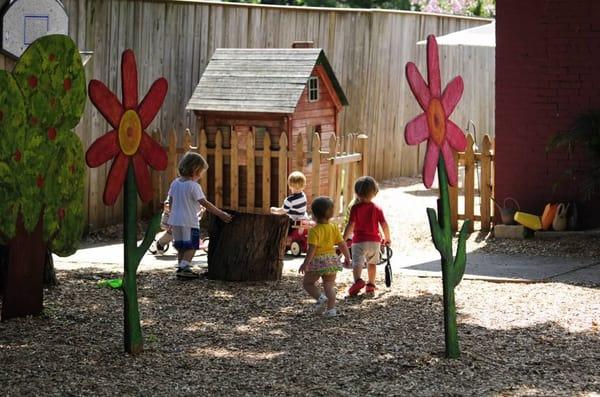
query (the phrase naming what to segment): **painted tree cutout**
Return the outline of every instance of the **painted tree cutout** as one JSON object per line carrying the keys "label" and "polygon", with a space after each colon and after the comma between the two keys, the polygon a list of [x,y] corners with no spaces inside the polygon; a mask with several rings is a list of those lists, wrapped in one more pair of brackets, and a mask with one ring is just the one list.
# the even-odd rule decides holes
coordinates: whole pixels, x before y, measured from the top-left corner
{"label": "painted tree cutout", "polygon": [[459,284],[464,274],[466,262],[466,240],[469,234],[468,230],[469,220],[465,220],[460,231],[458,239],[457,253],[454,258],[452,247],[452,238],[450,206],[448,190],[448,184],[455,186],[457,182],[457,171],[453,151],[464,151],[467,144],[464,132],[448,118],[461,98],[464,87],[462,78],[458,76],[452,79],[442,93],[437,42],[433,34],[427,37],[427,57],[428,83],[426,83],[414,63],[408,62],[406,66],[406,74],[411,90],[424,112],[408,123],[405,129],[405,140],[410,145],[415,145],[427,140],[427,150],[424,163],[423,180],[426,187],[430,188],[434,180],[436,164],[438,169],[440,197],[437,201],[438,213],[428,207],[427,212],[434,245],[441,255],[443,283],[444,317],[446,356],[450,358],[457,358],[460,354],[457,331],[454,288]]}
{"label": "painted tree cutout", "polygon": [[104,203],[109,206],[114,205],[124,185],[124,271],[122,288],[124,295],[124,343],[125,351],[131,354],[140,354],[143,350],[143,345],[137,296],[137,269],[142,258],[159,229],[160,213],[154,216],[148,227],[141,245],[137,246],[136,234],[137,194],[144,203],[152,200],[152,188],[149,166],[157,170],[167,169],[167,152],[155,141],[145,131],[157,114],[166,96],[168,85],[166,79],[160,78],[155,81],[142,101],[138,103],[138,88],[137,67],[134,53],[129,49],[123,52],[121,66],[122,92],[122,102],[99,80],[91,80],[89,84],[89,95],[92,102],[113,128],[94,142],[89,148],[86,154],[86,161],[89,167],[97,167],[113,159],[105,187],[103,198]]}
{"label": "painted tree cutout", "polygon": [[78,49],[69,37],[61,35],[49,35],[36,40],[24,52],[12,72],[0,71],[0,192],[2,196],[0,203],[0,242],[9,247],[9,263],[2,308],[2,320],[22,316],[38,314],[43,310],[43,292],[42,279],[46,254],[48,250],[62,256],[70,255],[75,251],[83,231],[84,215],[83,211],[84,177],[83,149],[79,137],[72,131],[78,123],[86,104],[85,74]]}

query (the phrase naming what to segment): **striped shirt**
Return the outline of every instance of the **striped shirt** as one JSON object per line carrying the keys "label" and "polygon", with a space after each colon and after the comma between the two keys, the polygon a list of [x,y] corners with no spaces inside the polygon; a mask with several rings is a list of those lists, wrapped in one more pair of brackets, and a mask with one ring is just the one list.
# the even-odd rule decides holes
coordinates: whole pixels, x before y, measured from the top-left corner
{"label": "striped shirt", "polygon": [[291,195],[286,198],[283,203],[283,208],[286,213],[291,219],[295,221],[308,218],[306,213],[307,207],[307,200],[306,196],[304,192],[299,192]]}

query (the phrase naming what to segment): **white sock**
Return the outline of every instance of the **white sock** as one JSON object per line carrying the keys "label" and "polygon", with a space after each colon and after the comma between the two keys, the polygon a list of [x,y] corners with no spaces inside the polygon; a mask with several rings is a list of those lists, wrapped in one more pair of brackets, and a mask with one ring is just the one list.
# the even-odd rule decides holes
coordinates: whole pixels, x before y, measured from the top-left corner
{"label": "white sock", "polygon": [[182,269],[183,269],[187,268],[191,266],[191,263],[189,261],[183,260],[179,263],[179,268]]}

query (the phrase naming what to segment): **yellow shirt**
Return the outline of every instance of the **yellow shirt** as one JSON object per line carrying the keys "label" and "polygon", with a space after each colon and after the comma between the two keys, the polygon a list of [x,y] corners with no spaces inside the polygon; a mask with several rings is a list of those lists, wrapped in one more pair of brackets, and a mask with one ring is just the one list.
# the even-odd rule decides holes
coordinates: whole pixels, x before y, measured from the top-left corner
{"label": "yellow shirt", "polygon": [[309,230],[308,237],[308,244],[315,245],[316,247],[315,255],[331,254],[335,254],[335,245],[338,243],[343,241],[341,234],[337,226],[330,223],[318,224]]}

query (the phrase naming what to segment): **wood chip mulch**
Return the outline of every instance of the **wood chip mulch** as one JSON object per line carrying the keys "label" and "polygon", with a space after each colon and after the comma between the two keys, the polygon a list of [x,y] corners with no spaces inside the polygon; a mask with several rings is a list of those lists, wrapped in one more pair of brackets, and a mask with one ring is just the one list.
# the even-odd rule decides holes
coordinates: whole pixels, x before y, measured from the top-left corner
{"label": "wood chip mulch", "polygon": [[260,283],[228,283],[204,279],[185,281],[176,280],[170,270],[139,273],[139,295],[146,351],[136,358],[122,353],[122,292],[98,286],[98,280],[118,275],[83,271],[59,272],[60,286],[46,292],[44,316],[0,322],[0,395],[200,395],[249,395],[302,396],[413,395],[417,396],[462,395],[591,395],[600,391],[600,289],[562,284],[503,284],[464,280],[457,288],[457,302],[462,358],[455,360],[444,359],[442,290],[440,279],[406,277],[396,280],[391,290],[381,286],[375,298],[343,298],[351,280],[349,271],[341,274],[338,290],[340,317],[326,319],[314,314],[297,275],[288,271],[280,282]]}

